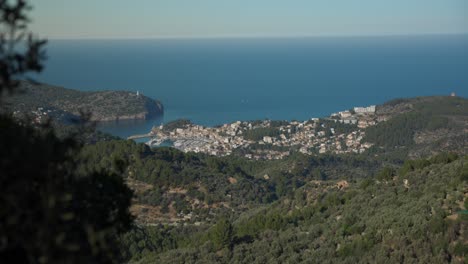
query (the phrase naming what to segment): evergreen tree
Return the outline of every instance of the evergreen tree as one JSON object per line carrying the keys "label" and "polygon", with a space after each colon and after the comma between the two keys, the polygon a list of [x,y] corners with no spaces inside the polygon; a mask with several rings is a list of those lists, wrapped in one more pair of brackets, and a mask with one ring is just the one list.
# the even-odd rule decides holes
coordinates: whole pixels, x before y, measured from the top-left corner
{"label": "evergreen tree", "polygon": [[229,248],[232,246],[233,238],[233,228],[231,222],[226,218],[224,217],[217,221],[217,223],[213,228],[212,236],[212,240],[216,247],[220,248]]}

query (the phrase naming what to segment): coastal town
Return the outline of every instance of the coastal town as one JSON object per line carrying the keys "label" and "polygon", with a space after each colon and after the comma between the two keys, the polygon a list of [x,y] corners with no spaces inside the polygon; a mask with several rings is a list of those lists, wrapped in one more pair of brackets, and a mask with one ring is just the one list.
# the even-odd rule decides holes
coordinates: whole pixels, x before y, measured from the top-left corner
{"label": "coastal town", "polygon": [[205,127],[187,122],[176,121],[172,123],[153,128],[149,135],[152,139],[146,143],[154,148],[168,142],[174,147],[185,152],[193,152],[219,156],[225,156],[236,154],[251,159],[280,159],[290,155],[295,151],[310,155],[314,154],[331,153],[337,154],[348,153],[362,153],[373,144],[362,142],[365,128],[375,125],[384,120],[376,114],[376,105],[366,107],[356,107],[352,109],[331,114],[328,118],[314,118],[304,121],[272,121],[268,120],[258,121],[240,121],[216,127]]}

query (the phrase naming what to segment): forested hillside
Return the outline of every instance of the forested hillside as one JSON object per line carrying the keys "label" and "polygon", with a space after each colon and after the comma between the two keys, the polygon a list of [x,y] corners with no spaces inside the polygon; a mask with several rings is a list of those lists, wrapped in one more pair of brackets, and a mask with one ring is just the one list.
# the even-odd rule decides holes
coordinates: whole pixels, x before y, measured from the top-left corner
{"label": "forested hillside", "polygon": [[159,148],[151,149],[143,144],[137,144],[131,141],[113,140],[86,146],[83,150],[79,161],[82,165],[80,170],[84,172],[90,170],[107,168],[112,167],[115,162],[121,162],[128,165],[126,173],[128,184],[136,190],[136,198],[133,210],[141,221],[147,223],[187,223],[196,224],[211,223],[220,213],[233,212],[239,213],[276,200],[280,197],[292,195],[294,190],[302,186],[311,180],[337,179],[341,177],[355,178],[370,177],[378,168],[379,162],[364,156],[329,156],[325,155],[314,157],[298,154],[285,160],[273,161],[254,161],[243,158],[227,157],[219,157],[190,153],[184,153],[172,148]]}
{"label": "forested hillside", "polygon": [[136,191],[132,211],[138,217],[133,230],[121,237],[123,260],[133,263],[213,263],[262,263],[315,262],[326,263],[377,262],[463,263],[467,250],[466,216],[462,212],[467,208],[468,184],[468,157],[455,154],[442,154],[422,159],[408,160],[399,165],[371,158],[367,155],[332,156],[326,155],[314,157],[298,154],[287,159],[276,161],[251,161],[246,159],[227,157],[222,158],[181,152],[170,148],[151,149],[144,145],[128,141],[117,140],[86,146],[80,159],[86,160],[80,170],[106,168],[120,162],[128,165],[126,182]]}
{"label": "forested hillside", "polygon": [[453,155],[440,155],[431,159],[406,162],[405,166],[390,173],[383,171],[373,178],[343,181],[309,181],[289,196],[283,197],[270,205],[257,208],[239,215],[231,213],[219,219],[215,225],[208,227],[176,227],[172,226],[139,227],[122,238],[123,249],[132,263],[294,263],[302,262],[315,263],[463,263],[468,252],[467,216],[462,213],[467,207],[468,157],[457,157]]}

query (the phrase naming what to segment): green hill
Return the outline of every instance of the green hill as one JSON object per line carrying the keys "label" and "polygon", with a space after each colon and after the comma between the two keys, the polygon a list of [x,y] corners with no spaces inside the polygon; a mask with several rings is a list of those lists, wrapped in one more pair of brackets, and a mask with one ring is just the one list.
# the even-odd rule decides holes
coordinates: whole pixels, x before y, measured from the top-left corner
{"label": "green hill", "polygon": [[462,153],[466,153],[468,138],[468,100],[460,97],[421,97],[409,99],[399,99],[391,101],[377,108],[377,114],[379,118],[388,120],[366,129],[366,135],[363,141],[375,144],[373,152],[388,152],[403,151],[408,153],[410,157],[415,158],[434,154],[439,152],[448,151]]}

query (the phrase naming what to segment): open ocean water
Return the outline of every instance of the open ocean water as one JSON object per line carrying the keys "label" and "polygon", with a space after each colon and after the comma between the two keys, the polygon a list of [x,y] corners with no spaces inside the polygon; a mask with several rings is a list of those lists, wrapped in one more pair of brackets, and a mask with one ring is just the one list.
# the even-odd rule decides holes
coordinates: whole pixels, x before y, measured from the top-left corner
{"label": "open ocean water", "polygon": [[36,78],[43,82],[80,90],[125,90],[136,91],[161,101],[165,107],[165,115],[159,119],[146,121],[124,122],[99,125],[100,129],[122,137],[148,132],[153,125],[181,118],[187,118],[198,124],[213,126],[238,120],[270,119],[279,120],[304,120],[314,117],[328,116],[332,112],[348,109],[354,106],[363,106],[382,103],[395,98],[434,95],[449,95],[452,91],[463,97],[468,97],[468,35],[440,35],[436,36],[345,37],[239,39],[171,39],[149,40],[50,40],[47,47],[48,58],[45,71]]}

